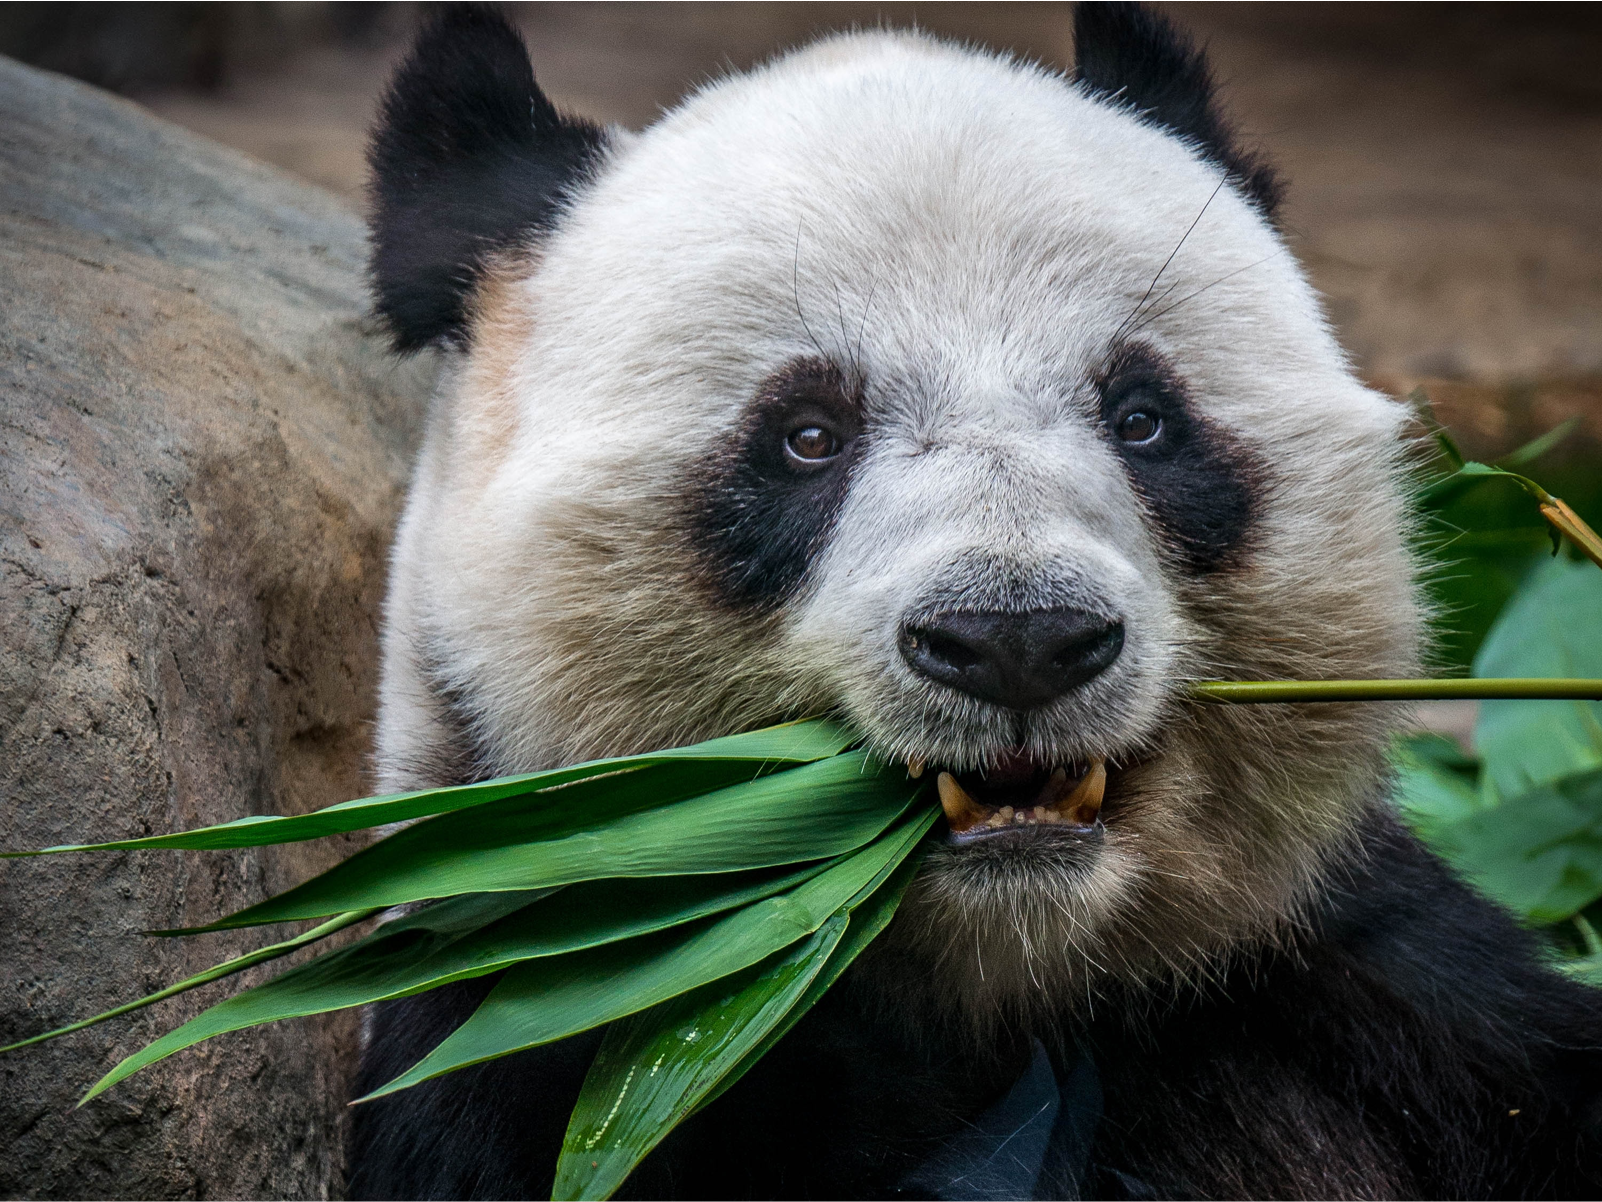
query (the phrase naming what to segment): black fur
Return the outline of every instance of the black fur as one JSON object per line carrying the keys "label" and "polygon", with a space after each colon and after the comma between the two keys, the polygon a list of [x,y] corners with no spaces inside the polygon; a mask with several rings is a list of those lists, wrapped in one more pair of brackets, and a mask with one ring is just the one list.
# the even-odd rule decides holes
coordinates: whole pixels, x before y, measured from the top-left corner
{"label": "black fur", "polygon": [[1222,166],[1235,186],[1267,217],[1273,218],[1282,197],[1282,185],[1269,165],[1257,155],[1242,148],[1217,103],[1213,79],[1204,55],[1162,15],[1138,3],[1081,0],[1075,11],[1075,75],[1083,91],[1134,110],[1147,120],[1190,141],[1206,158]]}
{"label": "black fur", "polygon": [[[1058,1120],[1036,1190],[1037,1197],[1594,1197],[1602,1182],[1602,995],[1566,980],[1545,964],[1536,939],[1460,883],[1382,809],[1371,818],[1364,853],[1329,890],[1296,948],[1242,964],[1214,985],[1156,1004],[1149,995],[1099,1005],[1093,1022],[1036,1032],[1053,1052],[1068,1111],[1070,1069],[1088,1059],[1100,1077],[1100,1109],[1085,1166],[1082,1129]],[[1026,1033],[982,1053],[905,1022],[894,1003],[853,972],[744,1080],[667,1140],[625,1186],[625,1197],[894,1197],[1026,1069],[1031,1052]],[[593,1034],[463,1071],[356,1109],[353,1197],[547,1197],[563,1124],[596,1043]],[[486,987],[480,982],[380,1006],[364,1089],[411,1064],[468,1014]]]}
{"label": "black fur", "polygon": [[[826,542],[849,486],[851,467],[861,447],[862,423],[857,394],[843,371],[822,359],[801,359],[790,364],[764,381],[740,425],[700,467],[684,492],[682,517],[718,601],[730,606],[765,608],[780,604],[798,589],[812,560]],[[799,464],[784,453],[787,434],[810,424],[830,429],[841,442],[837,456],[814,466]]]}
{"label": "black fur", "polygon": [[[1165,534],[1177,558],[1190,572],[1205,573],[1236,563],[1240,559],[1267,486],[1267,471],[1236,439],[1192,410],[1182,382],[1168,364],[1151,349],[1135,344],[1118,349],[1098,379],[1102,423],[1158,529]],[[1133,443],[1117,437],[1120,420],[1137,413],[1146,413],[1160,420],[1159,432],[1147,442]]]}
{"label": "black fur", "polygon": [[602,129],[561,115],[537,86],[523,41],[505,19],[489,8],[463,5],[446,8],[424,31],[384,97],[369,154],[373,211],[372,269],[378,310],[388,324],[396,350],[414,350],[440,339],[460,341],[466,337],[471,296],[490,258],[554,224],[573,188],[582,182],[606,142]]}
{"label": "black fur", "polygon": [[[554,1099],[575,1097],[601,1040],[597,1031],[541,1049],[537,1057],[510,1056],[443,1079],[444,1089],[431,1083],[406,1092],[395,1103],[386,1099],[356,1107],[348,1188],[351,1198],[391,1199],[450,1198],[549,1198],[554,1157],[566,1128],[567,1114]],[[396,1077],[470,1016],[502,974],[492,974],[378,1006],[372,1039],[363,1056],[358,1096]],[[531,1183],[543,1180],[543,1185],[530,1193]]]}
{"label": "black fur", "polygon": [[1566,980],[1544,962],[1537,940],[1498,909],[1451,878],[1437,860],[1388,817],[1369,832],[1369,861],[1332,889],[1317,919],[1317,938],[1260,972],[1238,970],[1213,999],[1198,999],[1155,1022],[1126,1022],[1109,1006],[1095,1037],[1110,1115],[1097,1154],[1166,1195],[1313,1197],[1594,1197],[1602,1179],[1602,993]]}

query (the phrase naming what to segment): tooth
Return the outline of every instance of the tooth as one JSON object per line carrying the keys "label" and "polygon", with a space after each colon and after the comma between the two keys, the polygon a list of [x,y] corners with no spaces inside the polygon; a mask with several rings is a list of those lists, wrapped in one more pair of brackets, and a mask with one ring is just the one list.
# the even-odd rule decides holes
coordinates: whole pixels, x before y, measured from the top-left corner
{"label": "tooth", "polygon": [[923,775],[926,764],[924,757],[913,757],[908,760],[908,771],[910,776],[914,779],[919,779]]}
{"label": "tooth", "polygon": [[1098,817],[1104,797],[1106,782],[1105,759],[1093,756],[1090,768],[1061,808],[1076,823],[1087,826],[1094,824]]}
{"label": "tooth", "polygon": [[952,830],[959,833],[985,821],[986,815],[949,772],[941,772],[937,778],[937,788],[944,813]]}

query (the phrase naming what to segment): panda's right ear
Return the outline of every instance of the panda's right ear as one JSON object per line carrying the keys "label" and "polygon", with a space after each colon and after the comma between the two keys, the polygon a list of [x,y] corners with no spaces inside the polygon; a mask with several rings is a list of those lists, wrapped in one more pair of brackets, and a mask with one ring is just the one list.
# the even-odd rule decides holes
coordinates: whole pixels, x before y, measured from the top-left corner
{"label": "panda's right ear", "polygon": [[471,297],[491,257],[551,227],[606,145],[607,134],[596,125],[562,116],[536,84],[524,41],[501,14],[483,5],[453,5],[441,12],[424,29],[385,94],[369,151],[372,233],[371,266],[378,311],[387,324],[396,350],[414,350],[436,341],[465,342]]}
{"label": "panda's right ear", "polygon": [[1284,191],[1271,166],[1258,155],[1241,145],[1219,105],[1207,57],[1162,14],[1145,5],[1124,0],[1080,0],[1075,9],[1075,76],[1086,94],[1132,111],[1142,119],[1186,140],[1204,157],[1217,164],[1250,202],[1272,222]]}

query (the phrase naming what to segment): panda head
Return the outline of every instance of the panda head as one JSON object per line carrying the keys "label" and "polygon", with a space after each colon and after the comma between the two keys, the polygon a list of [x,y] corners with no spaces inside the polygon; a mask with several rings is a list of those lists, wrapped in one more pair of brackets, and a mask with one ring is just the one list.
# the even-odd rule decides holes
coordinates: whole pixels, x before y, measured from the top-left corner
{"label": "panda head", "polygon": [[1420,632],[1396,457],[1403,409],[1355,380],[1273,219],[1278,187],[1266,167],[1231,143],[1201,58],[1161,19],[1133,5],[1081,4],[1073,77],[904,32],[841,35],[703,88],[639,135],[564,118],[539,91],[516,33],[484,9],[452,10],[428,29],[390,90],[375,143],[374,270],[379,307],[400,349],[443,343],[451,364],[398,540],[388,622],[380,759],[397,787],[444,742],[466,742],[479,772],[506,772],[696,740],[803,714],[840,714],[882,755],[943,776],[953,826],[897,923],[900,943],[973,1012],[1000,1013],[1021,998],[1083,994],[1092,982],[1190,973],[1293,927],[1299,907],[1372,813],[1389,716],[1359,706],[1214,707],[1185,699],[1194,678],[1401,676],[1415,672]]}

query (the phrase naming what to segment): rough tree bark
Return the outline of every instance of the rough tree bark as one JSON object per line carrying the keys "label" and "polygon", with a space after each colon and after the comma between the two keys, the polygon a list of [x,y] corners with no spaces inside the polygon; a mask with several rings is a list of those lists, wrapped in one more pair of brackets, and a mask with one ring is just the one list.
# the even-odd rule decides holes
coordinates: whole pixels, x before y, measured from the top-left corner
{"label": "rough tree bark", "polygon": [[[376,632],[387,551],[434,367],[427,360],[398,365],[364,317],[362,223],[340,201],[93,89],[0,59],[0,847],[11,849],[158,833],[255,813],[298,813],[361,793],[376,679]],[[342,1119],[356,1027],[351,1014],[223,1038],[169,1060],[75,1111],[80,1094],[117,1060],[234,988],[213,985],[129,1018],[0,1058],[0,1195],[50,1197],[328,1196],[342,1191]],[[137,932],[204,922],[327,867],[351,848],[326,841],[258,853],[107,853],[0,863],[0,1045],[105,1009],[268,940],[264,931],[160,941]]]}

